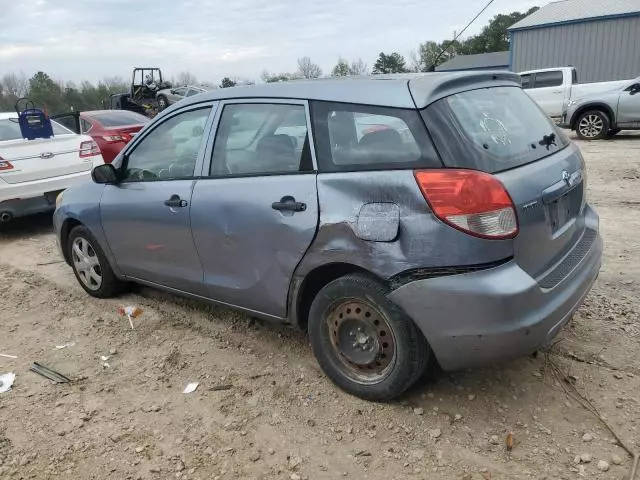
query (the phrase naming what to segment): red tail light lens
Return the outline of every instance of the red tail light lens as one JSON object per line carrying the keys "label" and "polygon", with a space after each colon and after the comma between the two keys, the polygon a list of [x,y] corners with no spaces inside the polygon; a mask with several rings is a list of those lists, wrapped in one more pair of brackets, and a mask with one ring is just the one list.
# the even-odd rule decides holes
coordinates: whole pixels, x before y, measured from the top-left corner
{"label": "red tail light lens", "polygon": [[105,136],[101,137],[106,141],[115,143],[116,142],[123,142],[127,143],[131,140],[131,136],[125,133],[120,133],[120,134]]}
{"label": "red tail light lens", "polygon": [[101,154],[98,145],[93,141],[85,141],[81,142],[79,154],[80,158],[87,158]]}
{"label": "red tail light lens", "polygon": [[508,193],[500,181],[491,175],[486,173],[469,170],[423,170],[415,172],[415,178],[425,198],[429,204],[433,212],[439,219],[457,229],[474,236],[491,239],[504,239],[516,237],[518,230],[517,217],[513,203]]}
{"label": "red tail light lens", "polygon": [[0,156],[0,171],[10,170],[14,168],[14,167],[9,161],[3,160]]}

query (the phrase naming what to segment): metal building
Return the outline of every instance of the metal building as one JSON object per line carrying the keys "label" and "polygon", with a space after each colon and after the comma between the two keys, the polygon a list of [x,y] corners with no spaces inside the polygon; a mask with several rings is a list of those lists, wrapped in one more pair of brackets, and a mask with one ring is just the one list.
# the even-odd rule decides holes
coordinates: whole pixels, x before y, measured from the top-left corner
{"label": "metal building", "polygon": [[640,0],[560,0],[547,5],[510,27],[510,69],[517,72],[535,69],[569,66],[576,67],[580,83],[626,79],[640,76]]}
{"label": "metal building", "polygon": [[503,52],[495,52],[470,55],[458,55],[436,67],[434,71],[450,71],[495,69],[496,70],[505,70],[509,69],[509,51]]}

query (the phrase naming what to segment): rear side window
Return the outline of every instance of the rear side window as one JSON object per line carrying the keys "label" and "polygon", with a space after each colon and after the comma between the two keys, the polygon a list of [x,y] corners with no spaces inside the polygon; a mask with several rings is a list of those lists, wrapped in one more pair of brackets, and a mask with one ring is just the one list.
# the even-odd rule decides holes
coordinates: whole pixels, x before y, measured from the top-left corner
{"label": "rear side window", "polygon": [[563,75],[562,71],[549,71],[547,72],[539,72],[535,74],[535,88],[540,88],[561,86],[563,82]]}
{"label": "rear side window", "polygon": [[302,105],[276,104],[229,104],[224,107],[216,134],[210,176],[227,176],[287,174],[313,170],[307,134],[306,108]]}
{"label": "rear side window", "polygon": [[423,116],[437,148],[445,164],[450,167],[467,168],[493,173],[517,167],[543,158],[569,145],[569,139],[519,87],[494,87],[463,92],[452,95],[436,102],[422,111]]}
{"label": "rear side window", "polygon": [[322,102],[312,102],[312,118],[319,171],[323,172],[442,167],[417,111],[360,105]]}

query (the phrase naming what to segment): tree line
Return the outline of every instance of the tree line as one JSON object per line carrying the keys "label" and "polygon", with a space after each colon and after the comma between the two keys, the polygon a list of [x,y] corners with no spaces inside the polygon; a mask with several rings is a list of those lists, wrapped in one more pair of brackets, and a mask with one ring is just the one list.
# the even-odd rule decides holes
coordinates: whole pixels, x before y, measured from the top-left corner
{"label": "tree line", "polygon": [[[409,54],[408,60],[398,52],[380,52],[371,70],[361,58],[350,60],[340,56],[328,75],[335,77],[375,74],[382,74],[431,71],[443,63],[458,55],[464,55],[504,51],[509,49],[507,29],[516,22],[536,11],[539,7],[534,7],[525,12],[515,12],[508,14],[500,14],[493,17],[480,33],[462,40],[455,39],[438,42],[428,41],[420,44],[417,49]],[[39,71],[29,79],[23,74],[9,73],[0,78],[0,111],[13,111],[15,103],[19,98],[28,97],[35,105],[45,109],[51,114],[62,113],[70,111],[83,111],[107,108],[106,102],[111,94],[128,92],[130,88],[129,83],[120,77],[107,77],[95,84],[85,81],[78,84],[73,82],[55,81],[47,73]],[[322,68],[307,56],[297,59],[297,71],[275,73],[264,70],[260,79],[266,83],[278,82],[299,79],[311,79],[323,76]],[[253,81],[234,77],[224,77],[220,83],[200,82],[191,72],[182,72],[170,81],[174,85],[201,85],[211,88],[224,88],[255,83]]]}

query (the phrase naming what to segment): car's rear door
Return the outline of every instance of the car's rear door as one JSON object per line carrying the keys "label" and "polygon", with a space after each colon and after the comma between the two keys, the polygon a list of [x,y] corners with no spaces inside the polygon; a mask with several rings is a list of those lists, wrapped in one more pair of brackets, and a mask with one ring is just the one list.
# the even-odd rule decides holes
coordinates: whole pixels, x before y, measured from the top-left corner
{"label": "car's rear door", "polygon": [[280,318],[285,317],[288,291],[293,273],[315,236],[318,220],[318,206],[315,168],[310,145],[307,101],[272,100],[228,101],[222,104],[217,117],[217,131],[214,145],[208,147],[201,179],[196,182],[192,199],[191,217],[194,240],[203,265],[207,296],[217,301]]}
{"label": "car's rear door", "polygon": [[140,280],[186,292],[199,293],[202,287],[202,267],[192,239],[191,226],[192,191],[202,164],[206,133],[210,130],[215,104],[194,105],[178,111],[158,122],[128,148],[124,155],[115,161],[122,170],[123,181],[116,185],[106,185],[100,203],[102,225],[110,248],[119,267],[125,275]]}
{"label": "car's rear door", "polygon": [[550,117],[555,118],[562,116],[562,111],[565,101],[565,88],[563,88],[563,72],[560,70],[536,72],[534,78],[534,86],[526,91]]}

